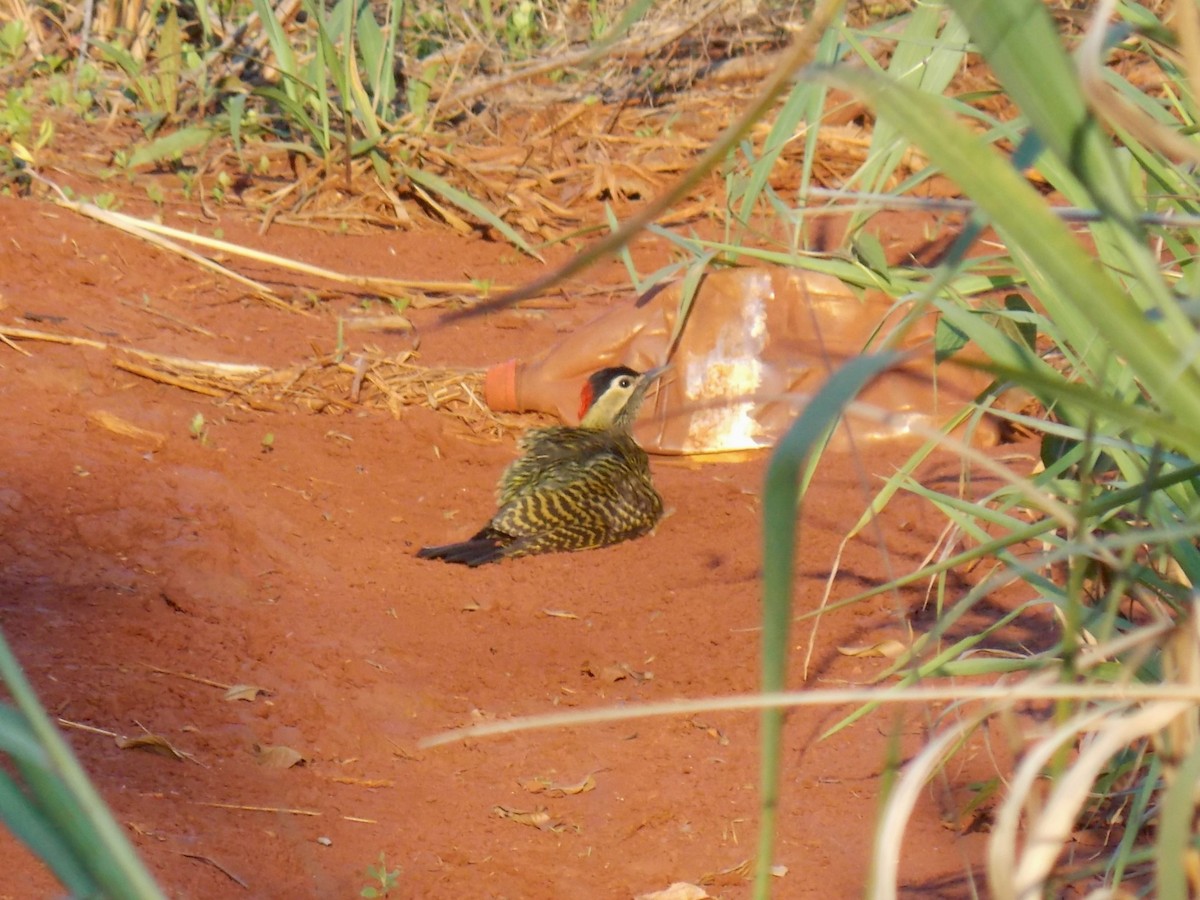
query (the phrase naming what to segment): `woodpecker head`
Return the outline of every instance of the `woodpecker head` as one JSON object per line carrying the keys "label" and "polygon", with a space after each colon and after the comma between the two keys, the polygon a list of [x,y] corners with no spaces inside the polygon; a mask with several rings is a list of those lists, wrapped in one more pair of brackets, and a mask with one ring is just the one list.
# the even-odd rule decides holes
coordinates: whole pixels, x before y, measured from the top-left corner
{"label": "woodpecker head", "polygon": [[659,367],[643,374],[624,366],[601,369],[589,376],[582,389],[580,410],[581,428],[613,428],[627,430],[631,427],[649,387],[661,376],[666,367]]}

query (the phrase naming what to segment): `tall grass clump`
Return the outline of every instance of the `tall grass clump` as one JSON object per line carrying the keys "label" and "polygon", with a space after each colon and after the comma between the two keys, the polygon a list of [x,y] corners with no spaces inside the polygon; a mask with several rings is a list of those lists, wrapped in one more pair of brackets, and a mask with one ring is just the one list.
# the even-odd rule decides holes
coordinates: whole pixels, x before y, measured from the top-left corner
{"label": "tall grass clump", "polygon": [[[888,584],[839,602],[844,607],[919,581],[937,587],[938,618],[888,671],[897,684],[878,690],[879,701],[901,699],[905,690],[928,678],[999,677],[1012,689],[1011,701],[961,702],[940,716],[925,751],[902,772],[879,827],[874,896],[895,896],[900,834],[915,797],[971,734],[993,721],[1019,749],[1020,767],[999,797],[987,868],[988,891],[997,898],[1054,895],[1070,882],[1177,897],[1196,893],[1195,784],[1200,771],[1200,641],[1192,608],[1200,563],[1200,331],[1197,327],[1200,147],[1194,140],[1200,73],[1200,24],[1193,4],[1180,4],[1171,22],[1158,17],[1164,6],[1104,1],[1062,30],[1039,0],[951,0],[923,4],[892,32],[898,43],[886,69],[856,51],[854,35],[844,30],[825,65],[812,68],[792,97],[797,108],[814,109],[827,86],[866,100],[878,118],[870,156],[852,185],[878,199],[903,153],[915,147],[929,162],[890,191],[897,197],[935,173],[950,178],[975,205],[961,235],[939,267],[926,273],[871,264],[870,251],[814,263],[889,291],[913,312],[937,309],[948,355],[964,340],[987,354],[996,392],[1017,387],[1036,399],[1044,414],[990,411],[1041,437],[1041,465],[1033,472],[1011,472],[985,497],[942,492],[921,485],[911,473],[938,440],[931,440],[871,501],[858,529],[902,490],[921,497],[948,522],[934,561]],[[821,439],[869,376],[889,366],[888,339],[833,377],[774,454],[766,492],[764,688],[782,691],[788,651],[796,513]],[[1060,626],[1052,649],[999,659],[978,652],[991,635],[1026,612],[1049,608]],[[1002,119],[945,90],[967,54],[979,54],[1017,114]],[[783,713],[765,713],[763,838],[759,872],[769,866]],[[1113,823],[1104,854],[1085,863],[1069,860],[1069,835],[1089,813]],[[1000,588],[1021,597],[1015,612],[964,637],[955,626]],[[810,267],[799,237],[807,211],[764,187],[752,202],[766,202],[798,226],[796,244],[773,257]],[[1040,731],[1003,713],[1053,694],[1051,723]],[[974,566],[974,587],[957,597],[946,591],[945,575]],[[970,253],[987,227],[999,237],[1004,252]],[[859,215],[847,240],[852,250],[864,246]],[[1130,700],[1095,688],[1129,685]],[[1055,206],[1072,206],[1083,215],[1064,216]],[[964,451],[965,469],[979,461]]]}
{"label": "tall grass clump", "polygon": [[127,838],[40,703],[4,638],[0,635],[0,684],[13,702],[0,704],[0,757],[11,763],[11,769],[0,769],[0,820],[49,866],[64,887],[75,897],[105,897],[155,900],[164,896],[148,874]]}

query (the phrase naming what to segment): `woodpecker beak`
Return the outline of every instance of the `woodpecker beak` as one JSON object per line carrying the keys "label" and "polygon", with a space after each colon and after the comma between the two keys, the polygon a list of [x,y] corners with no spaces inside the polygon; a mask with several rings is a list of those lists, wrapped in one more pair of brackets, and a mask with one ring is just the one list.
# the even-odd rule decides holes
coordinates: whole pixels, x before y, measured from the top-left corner
{"label": "woodpecker beak", "polygon": [[626,410],[629,417],[631,423],[651,389],[655,387],[663,375],[671,368],[670,364],[665,364],[647,371],[641,375],[635,389],[635,392]]}
{"label": "woodpecker beak", "polygon": [[672,367],[670,363],[666,363],[650,370],[642,374],[641,378],[644,383],[649,385],[663,376]]}
{"label": "woodpecker beak", "polygon": [[641,375],[636,389],[638,398],[644,398],[649,392],[655,386],[671,367],[669,363],[649,370]]}

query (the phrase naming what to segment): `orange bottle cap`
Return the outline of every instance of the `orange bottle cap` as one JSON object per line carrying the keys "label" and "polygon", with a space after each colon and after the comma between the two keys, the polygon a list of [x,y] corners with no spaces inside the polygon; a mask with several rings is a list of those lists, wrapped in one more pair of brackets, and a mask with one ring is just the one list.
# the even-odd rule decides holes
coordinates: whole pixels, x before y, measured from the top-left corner
{"label": "orange bottle cap", "polygon": [[521,411],[518,405],[517,390],[517,374],[518,360],[514,358],[492,366],[486,370],[484,385],[484,399],[489,408],[495,411]]}

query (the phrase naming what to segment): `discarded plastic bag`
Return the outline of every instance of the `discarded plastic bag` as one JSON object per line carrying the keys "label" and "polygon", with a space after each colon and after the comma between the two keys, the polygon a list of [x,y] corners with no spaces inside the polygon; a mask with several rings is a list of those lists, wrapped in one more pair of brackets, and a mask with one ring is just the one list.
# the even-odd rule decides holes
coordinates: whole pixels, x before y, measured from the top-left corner
{"label": "discarded plastic bag", "polygon": [[[669,454],[690,454],[748,450],[773,446],[832,371],[865,349],[891,309],[891,302],[859,299],[834,276],[777,267],[721,270],[707,274],[700,283],[666,375],[643,408],[634,433],[646,451]],[[606,366],[626,365],[642,372],[665,362],[680,304],[681,284],[675,283],[648,292],[630,305],[611,310],[530,360],[510,360],[490,368],[485,381],[485,400],[496,411],[538,410],[577,425],[580,390],[589,373]],[[940,428],[989,382],[985,375],[942,367],[936,373],[931,342],[937,317],[931,312],[908,332],[905,347],[925,345],[928,351],[880,375],[858,399],[892,413],[884,422],[847,417],[831,439],[834,449],[848,447],[847,428],[858,443],[911,437],[914,424]]]}

